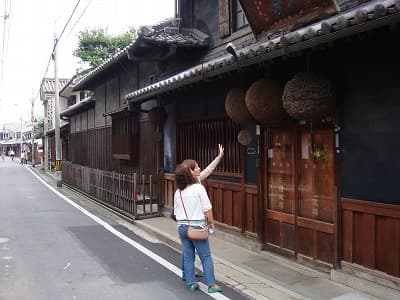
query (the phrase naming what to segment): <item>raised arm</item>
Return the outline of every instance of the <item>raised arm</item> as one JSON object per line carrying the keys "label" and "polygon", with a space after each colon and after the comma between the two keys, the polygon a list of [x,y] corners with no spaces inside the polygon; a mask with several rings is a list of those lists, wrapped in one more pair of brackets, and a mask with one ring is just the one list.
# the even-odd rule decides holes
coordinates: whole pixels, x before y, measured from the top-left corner
{"label": "raised arm", "polygon": [[224,155],[224,148],[222,144],[218,144],[219,152],[217,156],[205,169],[200,172],[199,181],[200,182],[202,182],[204,180],[214,171]]}

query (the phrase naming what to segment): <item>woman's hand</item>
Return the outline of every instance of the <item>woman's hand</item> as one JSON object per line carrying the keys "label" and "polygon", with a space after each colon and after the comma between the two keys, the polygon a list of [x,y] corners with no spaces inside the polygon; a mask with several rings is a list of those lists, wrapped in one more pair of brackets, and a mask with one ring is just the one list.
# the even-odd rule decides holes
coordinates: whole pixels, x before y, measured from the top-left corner
{"label": "woman's hand", "polygon": [[219,152],[218,156],[221,157],[224,155],[224,148],[222,144],[218,144]]}
{"label": "woman's hand", "polygon": [[215,220],[213,214],[212,209],[209,210],[205,212],[207,218],[208,226],[213,229],[215,229]]}

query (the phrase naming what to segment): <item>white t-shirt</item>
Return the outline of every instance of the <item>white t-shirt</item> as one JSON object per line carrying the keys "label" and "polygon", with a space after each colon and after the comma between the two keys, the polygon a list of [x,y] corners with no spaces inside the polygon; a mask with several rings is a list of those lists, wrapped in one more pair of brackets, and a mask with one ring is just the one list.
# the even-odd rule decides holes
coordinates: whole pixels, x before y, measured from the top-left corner
{"label": "white t-shirt", "polygon": [[[188,186],[183,190],[181,191],[182,195],[182,199],[191,225],[197,225],[204,226],[205,217],[204,213],[212,208],[211,202],[203,185],[199,183],[195,183]],[[178,188],[174,196],[174,211],[178,222],[178,226],[184,224],[188,224],[186,215],[182,205],[180,194],[180,190]]]}

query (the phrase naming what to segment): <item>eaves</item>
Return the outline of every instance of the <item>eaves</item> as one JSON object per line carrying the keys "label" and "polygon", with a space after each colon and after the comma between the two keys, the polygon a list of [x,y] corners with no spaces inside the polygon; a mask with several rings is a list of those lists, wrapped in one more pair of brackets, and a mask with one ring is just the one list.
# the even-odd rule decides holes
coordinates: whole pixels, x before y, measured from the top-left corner
{"label": "eaves", "polygon": [[87,89],[91,82],[111,67],[119,62],[122,58],[133,59],[132,51],[145,45],[155,46],[156,45],[165,45],[174,48],[178,47],[199,48],[203,48],[208,47],[208,35],[205,34],[195,29],[181,29],[179,32],[178,28],[169,28],[167,27],[163,28],[161,23],[161,29],[153,32],[152,27],[149,29],[151,32],[147,34],[140,34],[137,39],[133,41],[127,46],[119,51],[96,68],[84,75],[78,80],[73,88],[73,91]]}
{"label": "eaves", "polygon": [[400,22],[400,0],[386,0],[384,1],[374,1],[308,26],[299,29],[271,40],[261,40],[237,51],[237,60],[232,55],[227,54],[195,66],[168,78],[127,94],[123,97],[128,101],[131,110],[135,104],[142,103],[152,98],[159,96],[164,93],[198,82],[206,81],[222,74],[231,72],[239,69],[275,59],[323,44],[327,43],[384,26]]}
{"label": "eaves", "polygon": [[69,117],[83,110],[85,110],[91,107],[95,104],[95,98],[93,97],[89,97],[67,108],[62,112],[60,114],[61,117]]}

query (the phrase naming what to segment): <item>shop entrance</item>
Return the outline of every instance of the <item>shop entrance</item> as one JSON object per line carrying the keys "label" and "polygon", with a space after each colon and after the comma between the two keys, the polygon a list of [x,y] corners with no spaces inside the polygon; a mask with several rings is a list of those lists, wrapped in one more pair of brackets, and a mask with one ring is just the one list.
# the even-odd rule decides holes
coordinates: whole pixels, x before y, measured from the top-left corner
{"label": "shop entrance", "polygon": [[334,245],[335,183],[333,129],[318,129],[313,131],[309,129],[283,129],[265,130],[263,136],[264,153],[263,176],[262,182],[264,205],[264,239],[268,249],[285,255],[329,265],[333,265]]}

